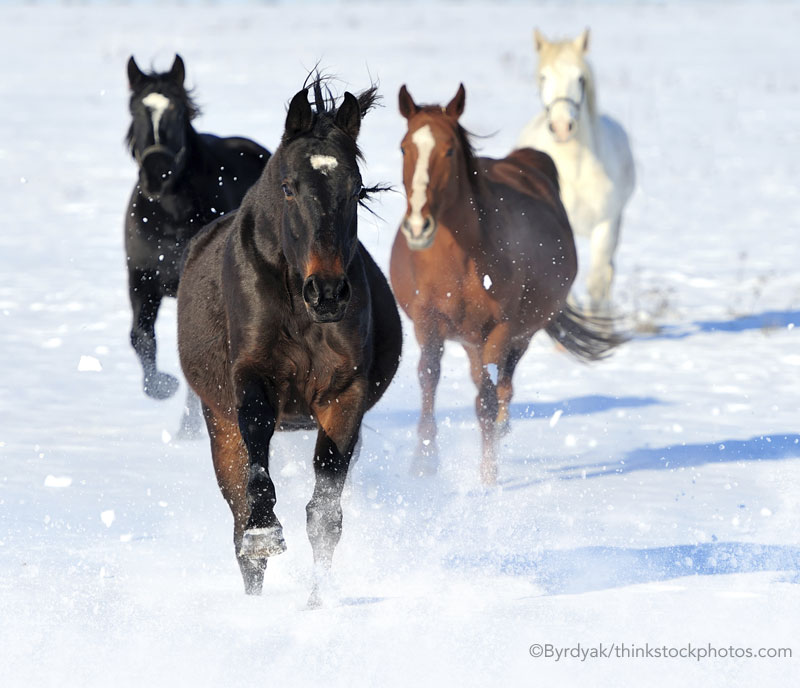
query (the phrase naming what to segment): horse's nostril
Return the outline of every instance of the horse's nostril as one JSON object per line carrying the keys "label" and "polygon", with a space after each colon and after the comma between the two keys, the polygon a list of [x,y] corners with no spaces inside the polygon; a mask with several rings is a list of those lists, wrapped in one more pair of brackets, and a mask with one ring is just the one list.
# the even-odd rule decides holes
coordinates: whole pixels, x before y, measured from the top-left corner
{"label": "horse's nostril", "polygon": [[568,124],[568,131],[572,131],[574,127],[574,122],[570,121]]}
{"label": "horse's nostril", "polygon": [[336,300],[339,302],[344,302],[349,301],[351,291],[349,281],[346,277],[341,279],[337,287],[336,294]]}
{"label": "horse's nostril", "polygon": [[548,128],[551,133],[555,133],[555,128],[552,122],[549,122],[548,124]]}
{"label": "horse's nostril", "polygon": [[310,305],[314,306],[318,305],[320,298],[320,292],[318,282],[316,276],[312,275],[305,280],[302,292],[304,301]]}
{"label": "horse's nostril", "polygon": [[422,229],[424,233],[428,231],[431,227],[432,226],[432,222],[430,217],[426,217],[424,221]]}

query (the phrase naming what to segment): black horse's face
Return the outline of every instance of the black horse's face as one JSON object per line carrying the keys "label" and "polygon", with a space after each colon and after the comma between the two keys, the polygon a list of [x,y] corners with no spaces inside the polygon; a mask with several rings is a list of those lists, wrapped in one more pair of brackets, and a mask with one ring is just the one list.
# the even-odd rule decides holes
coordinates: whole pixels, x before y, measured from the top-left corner
{"label": "black horse's face", "polygon": [[303,127],[310,131],[313,118],[305,91],[301,91],[291,103],[284,142],[269,164],[277,166],[277,174],[270,175],[281,187],[270,191],[283,197],[282,238],[283,253],[292,269],[302,277],[302,296],[309,315],[316,322],[337,322],[344,317],[351,295],[351,286],[346,273],[358,249],[357,228],[357,210],[363,187],[358,165],[355,140],[360,126],[360,110],[356,98],[347,92],[332,122],[322,122],[322,135],[303,136]]}
{"label": "black horse's face", "polygon": [[131,56],[128,66],[128,73],[131,90],[130,109],[132,120],[128,135],[128,141],[133,155],[139,165],[139,182],[142,192],[151,197],[157,197],[170,189],[181,172],[185,163],[188,128],[193,112],[183,87],[184,69],[180,56],[176,56],[172,69],[165,73],[147,75],[141,72]]}

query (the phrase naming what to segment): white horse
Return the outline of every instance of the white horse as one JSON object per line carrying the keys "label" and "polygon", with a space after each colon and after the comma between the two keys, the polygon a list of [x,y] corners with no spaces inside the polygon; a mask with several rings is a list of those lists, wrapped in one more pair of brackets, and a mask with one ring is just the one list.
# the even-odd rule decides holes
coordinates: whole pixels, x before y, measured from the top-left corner
{"label": "white horse", "polygon": [[544,111],[529,122],[521,133],[516,147],[532,147],[547,152],[553,159],[559,172],[562,199],[575,234],[590,237],[590,265],[586,280],[591,310],[596,313],[609,310],[610,294],[614,271],[613,259],[619,237],[622,212],[635,187],[635,170],[628,138],[621,125],[611,118],[597,115],[595,85],[590,67],[585,59],[589,38],[588,28],[575,40],[548,42],[537,28],[534,32],[535,45],[539,56],[538,81]]}

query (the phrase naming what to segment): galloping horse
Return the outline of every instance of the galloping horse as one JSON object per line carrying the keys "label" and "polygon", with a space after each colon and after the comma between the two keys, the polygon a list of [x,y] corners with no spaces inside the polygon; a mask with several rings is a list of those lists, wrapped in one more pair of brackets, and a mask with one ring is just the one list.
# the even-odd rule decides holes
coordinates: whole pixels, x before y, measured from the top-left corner
{"label": "galloping horse", "polygon": [[317,77],[314,82],[316,113],[310,105],[305,87],[290,102],[282,139],[259,181],[246,195],[239,209],[210,225],[190,243],[178,295],[178,336],[180,359],[185,376],[202,401],[218,483],[233,513],[235,550],[247,594],[260,594],[268,558],[286,549],[281,526],[274,513],[275,489],[269,474],[269,444],[275,429],[319,428],[313,460],[316,481],[312,499],[307,506],[307,530],[314,557],[316,575],[309,605],[320,604],[319,580],[328,570],[342,530],[341,494],[357,442],[363,414],[380,399],[398,367],[403,331],[389,284],[357,237],[357,208],[371,190],[363,187],[357,160],[361,157],[356,141],[363,116],[377,99],[374,86],[357,97],[347,92],[337,108]]}
{"label": "galloping horse", "polygon": [[[131,92],[130,111],[133,118],[127,136],[128,146],[139,167],[139,178],[130,198],[125,220],[125,240],[130,298],[133,314],[131,342],[143,368],[143,387],[146,394],[157,399],[168,398],[176,392],[178,382],[175,376],[156,370],[155,322],[163,297],[177,295],[181,257],[189,239],[211,220],[238,207],[246,191],[258,178],[270,155],[268,151],[252,141],[244,138],[222,138],[196,132],[191,123],[200,111],[184,87],[185,66],[181,57],[177,54],[169,72],[144,74],[131,56],[127,68]],[[197,398],[189,391],[181,432],[189,436],[199,429],[201,421]]]}
{"label": "galloping horse", "polygon": [[475,157],[468,134],[458,122],[466,104],[463,84],[448,106],[417,105],[404,85],[399,92],[400,113],[408,120],[408,131],[403,140],[403,179],[409,204],[392,249],[390,274],[397,301],[413,321],[421,351],[418,372],[423,399],[414,472],[434,472],[438,461],[434,401],[445,339],[460,341],[468,355],[472,378],[478,389],[476,409],[482,435],[481,477],[487,485],[497,481],[495,447],[498,431],[507,426],[513,374],[533,335],[541,328],[580,359],[592,360],[607,354],[620,340],[598,324],[565,304],[577,268],[576,251],[568,219],[559,198],[557,173],[549,155],[530,149],[517,150],[502,160]]}
{"label": "galloping horse", "polygon": [[597,115],[595,82],[585,55],[588,49],[589,33],[588,29],[573,41],[548,42],[537,29],[534,33],[535,45],[539,55],[538,80],[544,111],[526,125],[517,143],[518,147],[530,147],[545,151],[552,157],[558,170],[562,199],[574,231],[578,235],[590,237],[590,266],[586,277],[591,312],[608,311],[614,272],[613,258],[617,247],[623,210],[635,187],[635,172],[633,159],[627,136],[619,123],[609,117]]}

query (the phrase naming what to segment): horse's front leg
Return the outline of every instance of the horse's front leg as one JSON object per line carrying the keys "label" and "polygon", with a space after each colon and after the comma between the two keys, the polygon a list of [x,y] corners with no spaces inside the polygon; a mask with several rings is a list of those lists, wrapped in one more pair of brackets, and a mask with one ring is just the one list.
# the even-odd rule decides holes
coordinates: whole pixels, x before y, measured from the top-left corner
{"label": "horse's front leg", "polygon": [[320,427],[318,434],[313,462],[315,475],[315,485],[313,495],[307,506],[307,531],[314,558],[314,583],[308,603],[311,608],[322,605],[321,585],[329,574],[334,551],[341,537],[343,518],[341,504],[341,496],[358,438],[366,401],[366,380],[355,383],[334,398],[313,408]]}
{"label": "horse's front leg", "polygon": [[412,475],[434,475],[438,469],[437,429],[434,412],[436,391],[440,377],[444,341],[435,323],[428,321],[415,321],[415,332],[421,351],[418,367],[418,378],[421,390],[421,408],[418,429],[418,444],[411,470]]}
{"label": "horse's front leg", "polygon": [[[494,485],[497,480],[496,446],[499,434],[498,421],[500,409],[500,403],[498,394],[500,378],[504,371],[510,352],[510,324],[502,323],[493,329],[482,346],[474,346],[466,348],[470,362],[471,374],[478,391],[475,403],[482,439],[481,479],[485,485]],[[503,380],[508,396],[506,401],[510,400],[510,378]]]}
{"label": "horse's front leg", "polygon": [[592,231],[590,241],[590,265],[587,277],[587,288],[590,299],[590,310],[594,315],[604,314],[610,307],[611,288],[614,276],[614,255],[618,242],[620,226],[620,218],[602,221]]}
{"label": "horse's front leg", "polygon": [[525,346],[515,346],[509,349],[504,361],[499,367],[497,384],[498,410],[496,423],[499,434],[504,435],[510,431],[510,406],[513,395],[513,377],[516,367],[523,355],[527,347],[527,343]]}
{"label": "horse's front leg", "polygon": [[140,361],[143,371],[143,390],[149,396],[156,399],[165,399],[171,397],[178,388],[178,380],[174,376],[157,371],[156,361],[155,323],[163,295],[156,271],[132,269],[129,272],[129,295],[133,315],[130,336],[131,343]]}
{"label": "horse's front leg", "polygon": [[269,473],[269,445],[276,426],[276,399],[266,384],[256,377],[244,378],[238,395],[241,400],[238,409],[238,426],[248,454],[248,475],[246,489],[248,502],[250,507],[238,555],[251,560],[261,560],[282,553],[286,548],[281,525],[274,513],[276,498],[275,487]]}

